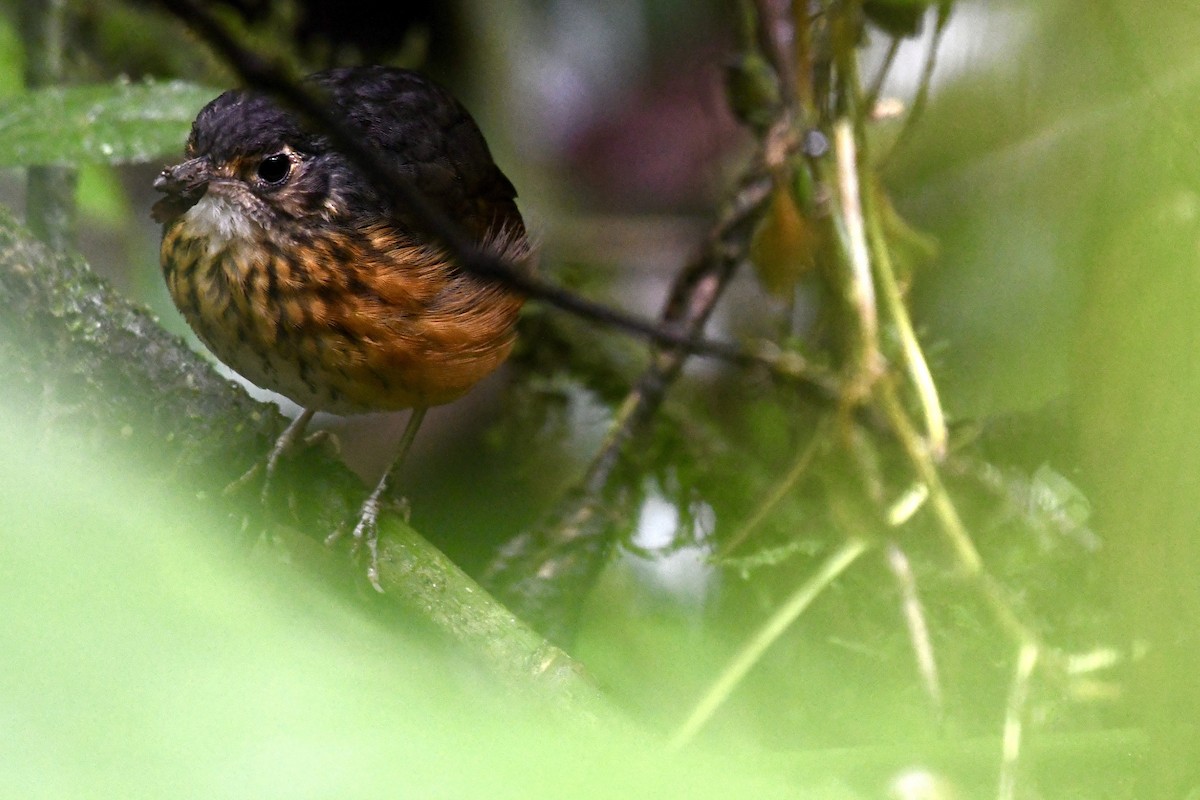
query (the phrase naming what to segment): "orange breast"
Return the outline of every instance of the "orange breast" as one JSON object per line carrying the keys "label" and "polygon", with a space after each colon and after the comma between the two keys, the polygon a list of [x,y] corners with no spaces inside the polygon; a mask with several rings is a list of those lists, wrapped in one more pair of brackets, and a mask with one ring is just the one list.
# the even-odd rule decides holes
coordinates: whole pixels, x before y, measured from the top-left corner
{"label": "orange breast", "polygon": [[[510,352],[521,298],[491,282],[476,279],[452,267],[437,249],[410,243],[389,227],[355,230],[346,235],[316,232],[301,234],[281,245],[264,235],[236,239],[215,247],[210,240],[189,234],[186,214],[165,232],[162,248],[163,269],[171,296],[197,334],[219,359],[255,384],[283,394],[302,406],[341,414],[434,405],[454,400],[501,364]],[[520,234],[496,237],[495,247],[503,256],[519,262],[528,256],[527,240]]]}

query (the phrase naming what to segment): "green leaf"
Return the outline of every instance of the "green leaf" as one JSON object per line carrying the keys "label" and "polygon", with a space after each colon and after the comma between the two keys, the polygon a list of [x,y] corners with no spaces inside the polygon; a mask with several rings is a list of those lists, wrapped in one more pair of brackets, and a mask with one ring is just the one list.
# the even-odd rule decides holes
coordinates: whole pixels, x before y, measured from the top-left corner
{"label": "green leaf", "polygon": [[132,83],[121,81],[114,84],[50,88],[29,92],[0,101],[0,167],[40,165],[74,166],[87,163],[129,163],[144,162],[164,155],[181,153],[191,122],[200,108],[220,91],[181,81]]}
{"label": "green leaf", "polygon": [[83,164],[79,171],[76,198],[81,212],[88,220],[99,223],[107,227],[117,227],[129,218],[131,211],[129,201],[119,180],[116,170],[108,164]]}
{"label": "green leaf", "polygon": [[23,82],[24,46],[13,21],[0,16],[0,97],[8,98],[23,91]]}

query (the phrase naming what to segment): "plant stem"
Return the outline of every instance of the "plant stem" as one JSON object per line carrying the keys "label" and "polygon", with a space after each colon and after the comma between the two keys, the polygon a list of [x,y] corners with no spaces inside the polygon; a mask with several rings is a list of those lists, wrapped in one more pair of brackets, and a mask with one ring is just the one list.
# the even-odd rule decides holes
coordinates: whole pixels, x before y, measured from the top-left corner
{"label": "plant stem", "polygon": [[[34,166],[27,169],[26,210],[27,223],[36,236],[57,252],[73,248],[76,211],[75,196],[77,174],[73,168],[50,166]],[[62,81],[65,44],[66,0],[23,0],[20,7],[20,26],[26,49],[25,84],[30,89],[56,85]]]}
{"label": "plant stem", "polygon": [[941,460],[946,451],[948,435],[944,414],[935,382],[918,339],[900,289],[876,205],[868,192],[864,200],[866,211],[867,229],[875,275],[881,291],[885,309],[899,338],[904,365],[917,398],[925,423],[925,429],[930,451],[936,460]]}
{"label": "plant stem", "polygon": [[1031,643],[1026,643],[1019,649],[1017,661],[1007,706],[1002,743],[1002,760],[998,796],[1000,800],[1012,800],[1017,796],[1016,791],[1018,769],[1022,747],[1023,721],[1029,700],[1031,679],[1039,657],[1039,648]]}
{"label": "plant stem", "polygon": [[1038,642],[1038,637],[1014,612],[1002,588],[985,569],[983,562],[949,494],[942,483],[935,463],[930,454],[926,443],[918,433],[905,411],[892,382],[882,381],[877,392],[878,399],[917,476],[928,487],[931,505],[943,534],[951,546],[967,579],[974,583],[1002,627],[1020,645]]}
{"label": "plant stem", "polygon": [[878,348],[878,318],[874,282],[864,220],[859,177],[858,155],[853,126],[847,117],[836,120],[833,127],[833,143],[836,165],[836,186],[839,212],[834,221],[845,247],[849,272],[847,288],[848,300],[856,318],[853,376],[846,384],[852,402],[864,398],[883,368],[883,360]]}
{"label": "plant stem", "polygon": [[767,497],[760,503],[751,516],[721,547],[713,556],[713,561],[719,561],[726,557],[749,536],[787,495],[795,486],[802,476],[808,470],[826,438],[829,428],[827,417],[822,417],[805,447],[799,451],[791,467],[784,477],[780,479]]}
{"label": "plant stem", "polygon": [[826,589],[850,566],[870,548],[866,539],[855,538],[847,540],[823,562],[819,570],[800,586],[793,595],[778,608],[764,624],[743,646],[697,703],[686,720],[670,739],[669,746],[677,750],[688,744],[730,695],[765,652],[810,605]]}

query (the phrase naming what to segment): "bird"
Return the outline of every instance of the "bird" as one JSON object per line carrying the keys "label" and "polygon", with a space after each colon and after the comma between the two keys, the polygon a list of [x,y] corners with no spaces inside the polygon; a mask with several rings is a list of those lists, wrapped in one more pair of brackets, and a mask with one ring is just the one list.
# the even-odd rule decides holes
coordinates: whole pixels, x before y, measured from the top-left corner
{"label": "bird", "polygon": [[[255,385],[285,396],[302,408],[265,458],[264,496],[277,462],[303,434],[316,411],[343,415],[412,409],[395,458],[361,506],[352,535],[369,549],[368,579],[380,591],[377,516],[388,483],[411,445],[427,409],[456,400],[505,361],[514,344],[516,323],[524,297],[501,283],[461,268],[444,246],[422,233],[420,219],[338,148],[330,136],[266,94],[247,89],[223,92],[198,112],[187,140],[184,160],[161,170],[153,186],[165,195],[154,204],[151,216],[162,225],[160,267],[172,301],[203,344],[223,363]],[[382,66],[336,68],[311,74],[302,83],[326,99],[330,111],[478,248],[528,270],[532,251],[513,185],[496,164],[476,121],[451,93],[418,71]]]}

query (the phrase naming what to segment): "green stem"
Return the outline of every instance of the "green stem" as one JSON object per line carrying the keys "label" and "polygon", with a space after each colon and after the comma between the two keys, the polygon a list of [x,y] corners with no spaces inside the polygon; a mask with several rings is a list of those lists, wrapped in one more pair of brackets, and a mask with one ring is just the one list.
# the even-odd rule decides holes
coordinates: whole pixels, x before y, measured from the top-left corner
{"label": "green stem", "polygon": [[878,317],[874,283],[863,213],[856,142],[852,122],[844,117],[835,121],[833,128],[833,145],[836,168],[837,213],[834,222],[843,246],[849,273],[846,285],[849,303],[856,317],[854,373],[847,385],[853,400],[864,398],[884,366],[878,345]]}
{"label": "green stem", "polygon": [[766,517],[788,494],[808,469],[825,439],[828,428],[828,420],[824,416],[817,425],[807,445],[800,451],[787,473],[776,485],[766,499],[762,501],[751,516],[712,557],[716,561],[726,557],[744,541],[762,522]]}
{"label": "green stem", "polygon": [[[36,236],[57,252],[74,247],[76,170],[67,167],[34,166],[27,170],[26,220]],[[20,9],[21,30],[26,49],[25,83],[30,89],[59,84],[62,79],[66,29],[66,0],[23,0]]]}
{"label": "green stem", "polygon": [[943,534],[951,546],[967,579],[975,584],[1002,627],[1020,645],[1040,643],[1038,637],[1014,612],[1003,589],[985,569],[983,561],[952,500],[940,478],[937,467],[928,450],[927,444],[918,433],[900,401],[894,386],[890,381],[882,381],[877,394],[879,401],[917,476],[928,487],[930,503]]}
{"label": "green stem", "polygon": [[948,434],[944,415],[937,388],[915,331],[898,283],[879,215],[868,191],[864,198],[868,239],[871,249],[875,275],[882,295],[885,310],[891,319],[900,341],[903,363],[916,394],[924,421],[930,450],[936,460],[940,460],[946,452]]}
{"label": "green stem", "polygon": [[1031,643],[1026,643],[1019,650],[1017,663],[1008,701],[1002,743],[1002,761],[998,794],[999,800],[1013,800],[1016,796],[1016,786],[1020,756],[1022,751],[1023,721],[1029,698],[1031,679],[1039,657],[1039,648]]}
{"label": "green stem", "polygon": [[669,745],[674,750],[687,745],[731,694],[765,652],[834,580],[870,548],[865,539],[856,538],[847,540],[825,560],[818,571],[800,586],[796,591],[745,644],[701,698],[685,721],[671,738]]}
{"label": "green stem", "polygon": [[[839,172],[854,170],[855,201],[863,236],[862,249],[867,252],[857,255],[864,261],[868,274],[857,279],[868,283],[882,295],[883,309],[892,321],[900,342],[903,362],[920,404],[932,453],[939,460],[945,453],[947,433],[944,415],[936,387],[914,329],[896,276],[881,219],[874,199],[870,157],[866,149],[866,119],[873,100],[862,98],[856,52],[849,49],[838,62],[842,77],[843,101],[851,113],[835,125],[835,147],[838,151]],[[873,321],[874,348],[879,349],[877,321]],[[841,160],[843,151],[851,158],[843,168]]]}

